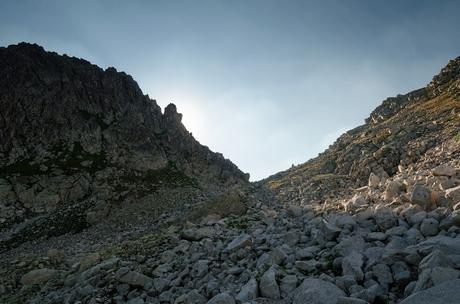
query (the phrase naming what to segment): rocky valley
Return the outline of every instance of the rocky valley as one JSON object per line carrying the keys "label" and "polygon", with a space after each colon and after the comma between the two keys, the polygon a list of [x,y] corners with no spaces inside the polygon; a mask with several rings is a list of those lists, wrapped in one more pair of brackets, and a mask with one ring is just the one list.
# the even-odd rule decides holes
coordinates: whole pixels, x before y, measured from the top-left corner
{"label": "rocky valley", "polygon": [[22,43],[0,49],[0,303],[232,304],[249,303],[311,304],[460,303],[460,57],[449,62],[424,88],[384,100],[370,115],[363,125],[347,132],[318,157],[254,183],[229,160],[197,142],[181,123],[182,116],[172,103],[163,110],[141,90],[131,76],[111,68],[104,70],[84,60],[49,52],[35,44]]}

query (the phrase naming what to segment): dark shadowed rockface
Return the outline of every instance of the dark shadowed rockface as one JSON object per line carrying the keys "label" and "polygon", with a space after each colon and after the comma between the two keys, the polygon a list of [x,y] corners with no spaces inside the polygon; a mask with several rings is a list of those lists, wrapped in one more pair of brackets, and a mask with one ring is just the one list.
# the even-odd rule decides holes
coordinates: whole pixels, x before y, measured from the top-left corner
{"label": "dark shadowed rockface", "polygon": [[[24,241],[43,236],[58,235],[71,231],[75,232],[117,214],[121,210],[137,214],[136,209],[146,210],[145,205],[151,205],[155,209],[167,210],[167,203],[159,199],[162,189],[182,188],[187,189],[178,195],[186,197],[185,201],[193,199],[184,193],[191,192],[190,196],[195,197],[200,193],[218,192],[235,185],[246,185],[248,177],[230,161],[199,144],[185,128],[181,122],[182,115],[177,112],[175,105],[171,104],[166,107],[163,113],[155,101],[144,95],[132,77],[113,68],[104,70],[84,60],[48,52],[38,45],[23,43],[0,49],[0,202],[3,212],[0,219],[0,250],[16,246]],[[127,217],[128,225],[133,225],[137,216]],[[175,197],[175,209],[181,208],[179,198]]]}

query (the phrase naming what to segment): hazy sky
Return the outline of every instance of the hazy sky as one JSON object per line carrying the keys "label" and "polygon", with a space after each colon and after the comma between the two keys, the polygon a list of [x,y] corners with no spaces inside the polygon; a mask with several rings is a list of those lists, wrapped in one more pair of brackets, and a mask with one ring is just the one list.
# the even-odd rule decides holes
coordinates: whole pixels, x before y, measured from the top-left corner
{"label": "hazy sky", "polygon": [[184,115],[184,123],[199,141],[233,161],[255,181],[314,157],[346,130],[361,124],[368,115],[384,98],[422,87],[451,59],[460,55],[460,1],[379,1],[375,0],[299,1],[242,0],[134,1],[43,1],[0,0],[0,45],[4,46],[22,41],[35,42],[50,50],[84,58],[102,67],[113,66],[132,75],[144,92],[164,107],[172,101]]}

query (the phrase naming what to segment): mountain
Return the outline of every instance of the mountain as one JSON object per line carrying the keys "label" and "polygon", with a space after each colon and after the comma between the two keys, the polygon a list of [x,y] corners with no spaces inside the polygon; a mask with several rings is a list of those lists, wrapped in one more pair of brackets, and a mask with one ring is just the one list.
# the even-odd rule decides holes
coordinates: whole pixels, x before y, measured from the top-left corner
{"label": "mountain", "polygon": [[440,146],[452,139],[458,139],[460,135],[460,57],[458,57],[441,70],[426,87],[411,92],[407,94],[388,98],[370,114],[363,125],[349,131],[340,136],[328,149],[313,159],[267,178],[260,183],[277,192],[281,200],[308,204],[320,200],[329,195],[333,197],[344,191],[367,184],[370,172],[384,178],[394,175],[401,169],[410,167],[422,158],[427,150]]}
{"label": "mountain", "polygon": [[46,52],[38,45],[20,44],[0,49],[0,303],[234,304],[247,303],[314,304],[381,304],[458,303],[460,291],[460,57],[451,61],[425,88],[387,99],[371,113],[365,124],[347,132],[316,158],[252,184],[248,183],[248,177],[229,161],[197,143],[184,127],[174,105],[167,106],[163,113],[153,100],[144,96],[132,78],[111,68],[103,70],[83,60]]}
{"label": "mountain", "polygon": [[113,68],[104,70],[84,60],[48,52],[38,45],[24,43],[0,49],[0,206],[3,211],[0,215],[0,251],[39,237],[64,234],[68,232],[77,232],[101,221],[114,221],[118,229],[130,212],[128,226],[153,218],[152,212],[180,209],[180,204],[186,204],[204,195],[222,192],[229,187],[247,184],[248,176],[239,170],[231,161],[199,144],[181,123],[182,114],[177,113],[175,104],[170,104],[162,111],[155,101],[144,95],[132,77]]}

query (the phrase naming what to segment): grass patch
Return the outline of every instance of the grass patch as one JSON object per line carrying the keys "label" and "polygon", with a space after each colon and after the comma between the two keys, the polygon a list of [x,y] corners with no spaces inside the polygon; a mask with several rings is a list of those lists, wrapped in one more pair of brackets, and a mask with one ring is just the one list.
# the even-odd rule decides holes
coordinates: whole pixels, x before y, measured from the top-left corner
{"label": "grass patch", "polygon": [[327,173],[325,174],[320,174],[316,175],[311,178],[311,181],[321,181],[327,179],[333,178],[337,176],[336,175],[332,173]]}
{"label": "grass patch", "polygon": [[221,195],[205,203],[200,205],[191,211],[187,218],[190,221],[197,221],[211,214],[216,214],[222,217],[226,217],[230,215],[242,215],[246,213],[247,207],[242,196],[236,193],[229,192]]}

